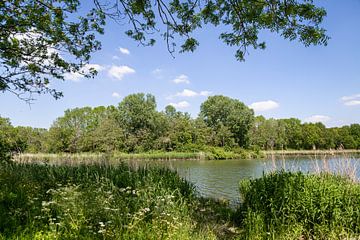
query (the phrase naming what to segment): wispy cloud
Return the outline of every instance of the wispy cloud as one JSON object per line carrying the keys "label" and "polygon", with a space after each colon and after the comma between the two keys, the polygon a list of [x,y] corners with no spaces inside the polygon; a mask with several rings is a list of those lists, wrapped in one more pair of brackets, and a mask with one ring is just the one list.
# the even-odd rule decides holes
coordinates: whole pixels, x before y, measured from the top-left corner
{"label": "wispy cloud", "polygon": [[200,91],[199,95],[202,96],[208,96],[212,94],[212,92],[210,91]]}
{"label": "wispy cloud", "polygon": [[127,48],[119,47],[119,51],[123,54],[128,55],[130,55],[130,52]]}
{"label": "wispy cloud", "polygon": [[162,69],[158,68],[154,69],[151,73],[156,75],[159,74],[160,74],[164,71]]}
{"label": "wispy cloud", "polygon": [[116,98],[120,98],[122,96],[117,92],[113,92],[112,95],[112,97]]}
{"label": "wispy cloud", "polygon": [[163,76],[164,70],[160,68],[158,68],[154,69],[152,72],[151,70],[151,74],[155,76],[155,77],[159,79],[163,78]]}
{"label": "wispy cloud", "polygon": [[169,105],[171,105],[178,109],[184,109],[189,107],[191,105],[186,101],[180,101],[182,102],[174,103],[169,103]]}
{"label": "wispy cloud", "polygon": [[125,75],[132,74],[136,72],[134,69],[130,67],[125,65],[119,66],[113,65],[108,71],[108,75],[118,80],[122,80]]}
{"label": "wispy cloud", "polygon": [[198,92],[188,89],[184,89],[183,91],[179,92],[174,95],[169,96],[168,99],[171,99],[175,97],[191,97],[204,96],[208,96],[213,93],[209,91],[202,91]]}
{"label": "wispy cloud", "polygon": [[272,100],[269,100],[265,101],[255,102],[249,105],[249,107],[253,109],[256,112],[260,112],[272,110],[278,108],[280,106],[279,103],[276,102]]}
{"label": "wispy cloud", "polygon": [[360,99],[358,100],[353,100],[345,102],[344,105],[349,106],[355,106],[360,105]]}
{"label": "wispy cloud", "polygon": [[98,72],[105,70],[105,67],[98,64],[87,64],[79,70],[79,71],[84,74],[81,74],[77,72],[75,73],[65,73],[64,76],[65,79],[68,80],[76,82],[79,82],[84,76],[82,75],[85,74],[89,74],[92,69],[97,71]]}
{"label": "wispy cloud", "polygon": [[360,94],[353,94],[355,95],[345,96],[341,97],[342,102],[343,101],[347,101],[356,99],[360,98]]}
{"label": "wispy cloud", "polygon": [[353,94],[355,95],[345,96],[341,97],[341,100],[345,106],[355,106],[360,105],[360,94]]}
{"label": "wispy cloud", "polygon": [[64,76],[65,80],[71,80],[69,81],[79,82],[83,77],[83,75],[79,73],[75,72],[77,73],[72,72],[70,73],[65,73]]}
{"label": "wispy cloud", "polygon": [[189,84],[190,82],[190,81],[187,75],[183,74],[180,75],[176,77],[176,78],[172,80],[175,84],[186,83],[184,84]]}
{"label": "wispy cloud", "polygon": [[328,116],[322,115],[315,115],[311,116],[305,119],[304,121],[306,122],[315,123],[320,122],[325,123],[331,120],[332,119]]}

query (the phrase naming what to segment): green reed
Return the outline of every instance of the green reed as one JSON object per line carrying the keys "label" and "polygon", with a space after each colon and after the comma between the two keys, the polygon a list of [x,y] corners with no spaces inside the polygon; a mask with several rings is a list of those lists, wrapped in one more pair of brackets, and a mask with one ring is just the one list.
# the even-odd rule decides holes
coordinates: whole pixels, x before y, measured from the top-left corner
{"label": "green reed", "polygon": [[240,190],[243,201],[238,213],[238,218],[244,230],[244,239],[351,239],[359,239],[360,235],[360,185],[357,183],[347,178],[326,173],[318,174],[311,174],[307,175],[299,172],[295,173],[281,171],[268,174],[259,179],[242,181],[240,185]]}

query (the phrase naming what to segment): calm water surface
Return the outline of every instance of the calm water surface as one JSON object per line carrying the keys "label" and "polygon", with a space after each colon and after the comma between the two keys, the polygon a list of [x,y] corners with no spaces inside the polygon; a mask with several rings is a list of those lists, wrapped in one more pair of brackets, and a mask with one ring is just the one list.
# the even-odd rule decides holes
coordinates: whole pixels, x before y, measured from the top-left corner
{"label": "calm water surface", "polygon": [[287,157],[276,157],[271,159],[253,160],[227,160],[197,161],[175,161],[151,163],[156,164],[165,165],[170,168],[177,171],[179,175],[194,183],[198,191],[202,196],[220,199],[227,199],[233,204],[239,201],[240,197],[238,188],[239,182],[243,179],[255,178],[259,177],[265,172],[271,171],[275,169],[285,169],[291,171],[316,172],[320,169],[341,173],[345,172],[354,174],[354,176],[360,177],[360,156],[354,156],[348,157],[339,156],[323,157],[309,156]]}

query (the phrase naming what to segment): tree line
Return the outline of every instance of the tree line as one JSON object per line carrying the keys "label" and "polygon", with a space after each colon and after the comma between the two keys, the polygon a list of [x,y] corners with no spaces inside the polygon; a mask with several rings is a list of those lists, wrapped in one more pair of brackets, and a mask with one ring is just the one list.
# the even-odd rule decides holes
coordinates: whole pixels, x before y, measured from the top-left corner
{"label": "tree line", "polygon": [[162,111],[157,111],[156,98],[150,94],[139,93],[126,96],[117,106],[84,107],[66,110],[63,116],[56,119],[49,129],[45,129],[19,126],[14,128],[8,119],[0,117],[0,151],[3,155],[10,152],[52,153],[67,152],[73,153],[84,152],[108,152],[117,151],[131,153],[154,151],[205,151],[212,147],[222,147],[226,150],[233,151],[240,149],[262,150],[281,149],[360,149],[360,124],[340,127],[327,128],[321,123],[303,123],[298,119],[294,118],[284,119],[266,119],[262,116],[254,116],[254,111],[238,100],[221,95],[211,96],[201,104],[199,116],[192,119],[188,113],[177,111],[174,107],[169,105]]}

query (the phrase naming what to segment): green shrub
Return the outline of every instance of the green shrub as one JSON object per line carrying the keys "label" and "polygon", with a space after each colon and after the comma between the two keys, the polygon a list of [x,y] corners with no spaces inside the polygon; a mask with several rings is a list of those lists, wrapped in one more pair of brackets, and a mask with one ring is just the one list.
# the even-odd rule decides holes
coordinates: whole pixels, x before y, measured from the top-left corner
{"label": "green shrub", "polygon": [[225,149],[220,147],[209,147],[207,150],[207,158],[210,159],[218,160],[227,159],[231,159],[236,158],[236,155],[232,152],[225,151]]}
{"label": "green shrub", "polygon": [[283,171],[264,175],[262,178],[253,180],[245,180],[240,183],[240,191],[242,198],[242,203],[238,213],[238,220],[240,220],[244,229],[244,233],[245,239],[345,239],[356,236],[360,237],[360,185],[342,177],[328,174],[314,175],[306,175],[302,173],[292,173]]}
{"label": "green shrub", "polygon": [[179,152],[191,152],[195,153],[197,152],[204,151],[206,148],[206,146],[201,144],[187,143],[189,144],[182,145],[176,148],[176,151]]}
{"label": "green shrub", "polygon": [[11,151],[11,147],[10,144],[8,144],[3,138],[2,140],[2,136],[0,136],[0,165],[3,162],[8,162],[10,160],[11,154],[10,155]]}

